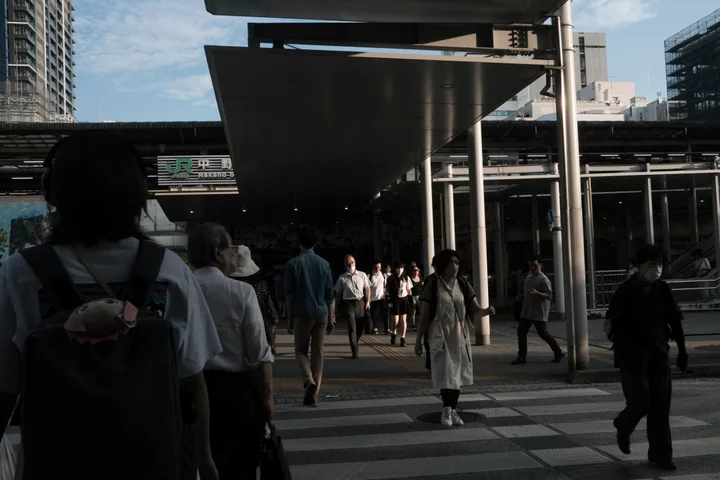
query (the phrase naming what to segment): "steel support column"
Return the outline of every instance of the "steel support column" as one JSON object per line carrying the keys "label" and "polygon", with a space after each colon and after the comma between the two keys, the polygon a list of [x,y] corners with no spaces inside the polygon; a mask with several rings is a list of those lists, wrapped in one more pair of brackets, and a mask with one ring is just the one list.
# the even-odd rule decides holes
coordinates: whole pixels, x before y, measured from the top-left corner
{"label": "steel support column", "polygon": [[594,217],[592,191],[592,180],[589,178],[584,178],[584,186],[585,238],[585,251],[587,268],[589,308],[596,308],[596,300],[597,296],[596,285],[595,250]]}
{"label": "steel support column", "polygon": [[[694,246],[698,244],[700,240],[698,218],[698,193],[697,189],[694,185],[690,190],[688,195],[688,199],[690,230],[691,245]],[[693,185],[695,182],[694,177],[693,179]]]}
{"label": "steel support column", "polygon": [[503,227],[504,219],[502,214],[502,210],[500,202],[494,202],[493,206],[495,219],[494,244],[495,266],[496,306],[501,307],[506,306],[507,302],[505,292],[507,260],[504,254],[503,235]]}
{"label": "steel support column", "polygon": [[[449,249],[456,250],[455,217],[454,194],[454,187],[452,183],[449,182],[444,184],[445,202],[445,248]],[[446,166],[446,175],[451,179],[453,175],[453,165],[450,164]]]}
{"label": "steel support column", "polygon": [[[471,220],[472,256],[473,262],[472,266],[474,286],[479,298],[480,305],[484,308],[489,307],[487,244],[483,168],[482,125],[479,121],[468,130],[468,151],[471,203]],[[485,346],[490,345],[490,326],[489,317],[480,317],[476,315],[476,344]]]}
{"label": "steel support column", "polygon": [[654,214],[652,198],[652,177],[647,177],[643,179],[643,194],[644,214],[645,236],[645,244],[655,245],[654,217]]}
{"label": "steel support column", "polygon": [[[563,265],[563,242],[561,214],[560,186],[559,181],[551,181],[551,207],[553,214],[552,236],[553,244],[554,274],[554,296],[556,307],[556,314],[559,320],[564,320],[566,311],[565,298],[564,270]],[[553,170],[553,174],[558,174],[558,164],[552,164]]]}
{"label": "steel support column", "polygon": [[580,370],[589,368],[589,350],[585,260],[582,254],[584,246],[579,139],[576,102],[575,53],[573,36],[574,30],[572,19],[572,2],[566,1],[560,9],[563,67],[564,125],[564,161],[566,165],[567,186],[568,218],[567,226],[570,236],[572,260],[570,266],[572,271],[571,284],[573,288],[573,318],[575,334],[576,368]]}
{"label": "steel support column", "polygon": [[661,187],[663,191],[661,198],[661,224],[663,240],[663,250],[668,261],[668,263],[671,259],[671,236],[670,223],[669,202],[667,190],[667,181],[664,176],[661,180]]}
{"label": "steel support column", "polygon": [[533,194],[532,199],[532,225],[533,253],[536,255],[541,255],[540,240],[540,231],[538,199],[537,194]]}
{"label": "steel support column", "polygon": [[[716,264],[720,264],[720,171],[718,174],[712,175],[711,179],[712,199],[712,211],[714,230],[713,234],[715,247],[715,254]],[[715,297],[717,293],[714,289],[711,293],[711,297]]]}
{"label": "steel support column", "polygon": [[[427,157],[422,164],[422,207],[423,211],[422,220],[422,231],[423,235],[422,239],[424,268],[426,272],[432,271],[431,265],[435,252],[434,223],[433,210],[432,185],[432,179],[431,158]],[[397,261],[398,257],[393,260]]]}

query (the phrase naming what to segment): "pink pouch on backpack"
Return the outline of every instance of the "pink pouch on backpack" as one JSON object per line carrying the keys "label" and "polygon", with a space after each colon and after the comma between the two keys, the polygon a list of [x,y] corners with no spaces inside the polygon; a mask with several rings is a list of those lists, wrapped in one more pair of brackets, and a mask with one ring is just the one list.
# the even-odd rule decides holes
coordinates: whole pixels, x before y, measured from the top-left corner
{"label": "pink pouch on backpack", "polygon": [[106,298],[101,300],[89,302],[77,308],[69,317],[64,326],[70,338],[79,342],[95,344],[110,340],[117,340],[119,336],[127,333],[136,323],[138,309],[131,302],[125,302],[115,299]]}

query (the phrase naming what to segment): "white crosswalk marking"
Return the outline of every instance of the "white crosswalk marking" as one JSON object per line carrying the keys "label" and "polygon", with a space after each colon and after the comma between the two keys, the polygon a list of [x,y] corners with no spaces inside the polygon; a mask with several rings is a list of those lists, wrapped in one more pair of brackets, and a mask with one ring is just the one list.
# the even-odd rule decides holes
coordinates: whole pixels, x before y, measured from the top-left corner
{"label": "white crosswalk marking", "polygon": [[[647,457],[647,445],[632,443],[632,456],[623,456],[617,449],[612,419],[626,405],[618,388],[613,393],[597,388],[566,389],[465,395],[459,409],[466,417],[466,427],[443,428],[437,423],[425,423],[432,418],[438,422],[442,403],[439,397],[417,397],[327,402],[314,409],[295,405],[277,408],[277,424],[295,480],[384,480],[421,477],[430,480],[453,480],[475,474],[486,480],[514,477],[521,478],[554,478],[553,468],[578,469],[578,473],[596,480],[589,472],[610,468],[623,468],[624,462],[645,462]],[[674,441],[675,454],[678,458],[703,455],[720,455],[720,437],[711,437]],[[672,416],[670,428],[683,432],[713,428],[708,422],[686,416]],[[720,480],[717,475],[703,473],[699,476],[671,477],[675,480]],[[566,477],[574,479],[578,477],[563,471]],[[592,435],[592,443],[584,444],[588,436]],[[637,430],[647,429],[644,421]],[[482,415],[480,424],[473,415]]]}

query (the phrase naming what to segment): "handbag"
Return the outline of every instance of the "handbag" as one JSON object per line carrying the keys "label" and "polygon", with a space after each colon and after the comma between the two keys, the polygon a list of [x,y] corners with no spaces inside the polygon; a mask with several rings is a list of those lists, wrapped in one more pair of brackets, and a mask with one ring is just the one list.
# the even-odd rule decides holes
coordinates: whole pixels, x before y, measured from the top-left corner
{"label": "handbag", "polygon": [[0,480],[12,480],[15,478],[18,461],[18,454],[19,444],[13,445],[10,440],[9,435],[5,434],[0,441]]}
{"label": "handbag", "polygon": [[274,424],[268,424],[262,448],[260,466],[261,476],[261,480],[291,480],[292,476],[290,470],[285,454],[281,437],[277,433],[276,428]]}

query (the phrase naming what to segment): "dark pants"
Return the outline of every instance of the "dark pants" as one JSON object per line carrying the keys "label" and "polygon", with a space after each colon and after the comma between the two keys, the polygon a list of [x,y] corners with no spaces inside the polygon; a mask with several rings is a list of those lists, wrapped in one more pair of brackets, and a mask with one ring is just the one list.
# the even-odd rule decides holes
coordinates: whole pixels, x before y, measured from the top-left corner
{"label": "dark pants", "polygon": [[347,323],[349,341],[353,356],[358,354],[358,344],[363,334],[365,312],[363,300],[343,300],[340,305],[340,315]]}
{"label": "dark pants", "polygon": [[615,425],[619,432],[629,435],[634,431],[643,417],[647,416],[647,435],[649,446],[648,456],[650,460],[657,461],[671,460],[673,455],[669,418],[672,392],[670,367],[667,354],[658,348],[652,352],[646,350],[626,355],[619,362],[623,392],[626,400],[626,407],[618,416],[615,421]]}
{"label": "dark pants", "polygon": [[518,326],[518,341],[519,351],[518,356],[523,358],[527,356],[527,335],[531,327],[534,325],[540,338],[545,341],[549,345],[556,356],[562,355],[562,351],[553,336],[551,336],[547,330],[546,322],[540,321],[534,321],[526,319],[521,319]]}
{"label": "dark pants", "polygon": [[459,401],[460,391],[461,390],[441,389],[441,397],[443,401],[443,407],[449,407],[455,410]]}
{"label": "dark pants", "polygon": [[386,335],[389,331],[389,326],[387,304],[385,299],[375,301],[371,302],[371,306],[370,315],[371,320],[373,329],[377,329],[380,325],[384,325],[384,332]]}
{"label": "dark pants", "polygon": [[210,408],[210,439],[212,454],[218,470],[220,480],[255,480],[257,468],[260,460],[261,442],[266,415],[264,414],[259,395],[251,373],[239,372],[204,371],[207,386]]}

